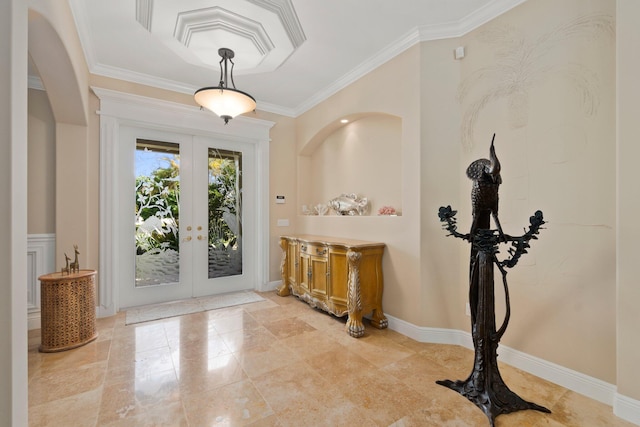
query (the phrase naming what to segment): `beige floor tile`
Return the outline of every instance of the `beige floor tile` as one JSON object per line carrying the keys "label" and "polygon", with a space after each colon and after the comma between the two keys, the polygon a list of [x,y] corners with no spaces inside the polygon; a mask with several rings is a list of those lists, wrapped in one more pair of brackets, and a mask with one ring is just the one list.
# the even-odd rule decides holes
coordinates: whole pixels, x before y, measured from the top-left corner
{"label": "beige floor tile", "polygon": [[188,396],[204,392],[226,385],[246,379],[247,376],[237,359],[230,353],[222,356],[218,356],[206,359],[189,359],[175,366],[182,396]]}
{"label": "beige floor tile", "polygon": [[99,421],[98,426],[103,427],[188,427],[188,423],[185,415],[183,406],[181,402],[173,402],[168,404],[157,404],[135,412],[129,412],[123,413],[123,416],[108,422]]}
{"label": "beige floor tile", "polygon": [[339,348],[342,349],[346,348],[329,336],[324,331],[315,329],[311,329],[298,334],[293,335],[282,339],[279,342],[293,353],[301,358],[306,359],[313,356]]}
{"label": "beige floor tile", "polygon": [[[365,319],[365,335],[357,340],[345,332],[346,316],[338,318],[313,308],[293,296],[280,297],[274,292],[264,292],[265,301],[126,326],[124,313],[96,321],[100,339],[76,349],[58,353],[39,353],[40,331],[29,331],[29,426],[101,427],[106,426],[192,426],[314,427],[318,426],[415,427],[443,426],[447,427],[488,426],[489,420],[480,409],[456,392],[436,384],[435,380],[467,378],[473,367],[473,351],[460,346],[420,343],[388,329],[377,330]],[[612,408],[502,363],[499,368],[506,384],[524,399],[549,407],[552,415],[529,410],[498,416],[495,427],[550,427],[633,426],[613,416]]]}
{"label": "beige floor tile", "polygon": [[274,342],[269,344],[257,346],[234,353],[234,357],[238,360],[243,369],[247,374],[251,378],[257,377],[273,370],[284,367],[290,364],[300,362],[301,358],[279,342]]}
{"label": "beige floor tile", "polygon": [[634,425],[624,421],[613,416],[612,408],[609,406],[586,397],[571,391],[567,391],[551,409],[552,413],[550,418],[566,426],[585,426],[589,425],[596,426],[619,427],[631,427]]}
{"label": "beige floor tile", "polygon": [[189,396],[184,398],[184,406],[188,417],[189,427],[218,425],[225,426],[246,426],[275,414],[250,381],[242,380],[207,391]]}
{"label": "beige floor tile", "polygon": [[256,346],[268,344],[275,341],[277,338],[263,326],[258,326],[260,327],[248,330],[239,330],[223,334],[219,334],[229,349],[233,352],[249,349]]}
{"label": "beige floor tile", "polygon": [[340,387],[346,398],[359,407],[372,419],[379,425],[388,425],[408,414],[417,410],[425,405],[423,397],[408,386],[389,374],[377,370],[367,372],[362,376],[351,378],[347,381],[339,381],[335,384]]}
{"label": "beige floor tile", "polygon": [[[366,375],[371,372],[375,372],[377,368],[364,358],[352,351],[340,345],[331,347],[328,351],[319,351],[315,354],[310,354],[304,359],[309,366],[317,373],[327,380],[332,383],[345,383],[349,384],[353,382],[355,378]],[[339,361],[339,363],[333,363],[330,361]]]}
{"label": "beige floor tile", "polygon": [[74,394],[68,397],[54,400],[40,405],[34,406],[29,409],[29,425],[33,427],[47,427],[70,426],[86,427],[95,426],[96,424],[103,392],[103,388],[99,387],[83,393]]}
{"label": "beige floor tile", "polygon": [[264,327],[279,339],[283,339],[317,330],[315,328],[297,317],[281,319],[264,323]]}
{"label": "beige floor tile", "polygon": [[36,406],[96,389],[103,386],[106,369],[106,361],[86,365],[76,368],[63,369],[47,373],[41,373],[41,375],[32,379],[29,384],[29,406]]}
{"label": "beige floor tile", "polygon": [[248,313],[242,310],[223,317],[213,317],[209,319],[207,324],[220,334],[232,332],[241,330],[246,331],[260,327],[260,323]]}
{"label": "beige floor tile", "polygon": [[71,368],[78,368],[85,365],[108,360],[110,348],[110,341],[94,341],[83,346],[65,352],[47,353],[42,353],[40,366],[43,374]]}
{"label": "beige floor tile", "polygon": [[180,401],[180,391],[174,370],[171,370],[134,378],[123,382],[111,384],[104,387],[99,416],[99,424],[102,425],[126,419],[134,419],[142,413],[146,413],[150,407],[157,407],[159,403],[165,406]]}

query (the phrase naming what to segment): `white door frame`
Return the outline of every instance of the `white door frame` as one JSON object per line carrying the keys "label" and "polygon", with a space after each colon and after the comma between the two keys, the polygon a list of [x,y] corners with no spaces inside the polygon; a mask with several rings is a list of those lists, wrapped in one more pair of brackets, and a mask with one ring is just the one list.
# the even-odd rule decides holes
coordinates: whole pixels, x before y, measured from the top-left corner
{"label": "white door frame", "polygon": [[114,315],[118,310],[118,288],[117,283],[118,255],[121,245],[118,231],[120,227],[118,211],[119,203],[117,176],[120,171],[118,165],[118,151],[119,131],[121,126],[134,126],[199,136],[224,139],[228,141],[239,141],[255,144],[256,164],[256,238],[255,253],[245,254],[256,259],[256,290],[266,290],[268,285],[269,249],[269,131],[275,122],[236,116],[228,125],[211,113],[192,106],[99,88],[91,87],[100,100],[100,196],[100,262],[98,274],[99,298],[98,317]]}

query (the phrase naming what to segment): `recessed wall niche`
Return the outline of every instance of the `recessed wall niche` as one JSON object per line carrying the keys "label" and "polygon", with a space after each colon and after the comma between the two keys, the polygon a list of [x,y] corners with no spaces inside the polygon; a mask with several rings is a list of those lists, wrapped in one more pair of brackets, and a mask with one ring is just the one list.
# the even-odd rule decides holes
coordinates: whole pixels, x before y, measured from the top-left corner
{"label": "recessed wall niche", "polygon": [[[326,204],[331,199],[345,193],[355,193],[361,197],[367,197],[370,203],[369,215],[378,215],[378,210],[384,206],[393,206],[400,214],[402,207],[401,118],[385,114],[369,114],[357,117],[346,124],[332,125],[326,127],[302,148],[299,159],[299,198],[300,202],[299,213],[302,213],[302,204],[311,207],[321,203]],[[330,210],[327,215],[337,214]]]}

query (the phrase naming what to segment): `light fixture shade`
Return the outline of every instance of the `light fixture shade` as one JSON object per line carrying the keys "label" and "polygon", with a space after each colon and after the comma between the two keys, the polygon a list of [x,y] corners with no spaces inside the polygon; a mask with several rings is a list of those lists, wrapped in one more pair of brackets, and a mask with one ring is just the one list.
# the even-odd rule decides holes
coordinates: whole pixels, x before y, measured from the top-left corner
{"label": "light fixture shade", "polygon": [[194,93],[194,97],[195,101],[204,108],[206,108],[225,120],[225,122],[241,114],[255,110],[256,106],[256,102],[254,98],[248,94],[239,90],[230,88],[223,88],[218,86],[216,87],[208,87],[200,89]]}
{"label": "light fixture shade", "polygon": [[[235,84],[233,80],[233,70],[234,64],[233,59],[235,55],[234,51],[228,48],[220,48],[217,53],[221,56],[220,65],[220,81],[218,86],[201,88],[194,93],[194,98],[197,103],[213,112],[225,121],[225,125],[231,119],[240,114],[255,110],[256,106],[256,101],[252,96],[235,88]],[[228,70],[228,63],[231,63],[231,71]],[[228,86],[230,80],[232,88]]]}

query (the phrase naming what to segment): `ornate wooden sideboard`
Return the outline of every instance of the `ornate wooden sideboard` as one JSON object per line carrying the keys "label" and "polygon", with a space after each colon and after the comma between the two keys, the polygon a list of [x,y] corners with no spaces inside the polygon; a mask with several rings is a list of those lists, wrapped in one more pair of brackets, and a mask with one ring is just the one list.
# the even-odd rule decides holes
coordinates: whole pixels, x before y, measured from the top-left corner
{"label": "ornate wooden sideboard", "polygon": [[385,244],[381,243],[310,235],[281,236],[282,261],[281,266],[282,284],[277,291],[278,296],[287,296],[291,293],[311,305],[339,317],[348,315],[346,330],[352,337],[360,337],[364,335],[363,315],[372,313],[371,323],[375,327],[381,329],[388,327],[388,321],[382,310],[383,281],[382,260]]}

